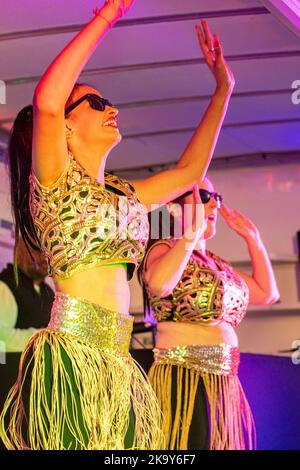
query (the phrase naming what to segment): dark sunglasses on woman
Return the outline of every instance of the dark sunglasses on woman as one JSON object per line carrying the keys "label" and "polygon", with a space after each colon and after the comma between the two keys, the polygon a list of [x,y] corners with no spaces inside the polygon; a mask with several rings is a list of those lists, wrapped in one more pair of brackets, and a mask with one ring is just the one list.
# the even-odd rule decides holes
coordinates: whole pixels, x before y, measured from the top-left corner
{"label": "dark sunglasses on woman", "polygon": [[84,101],[87,100],[92,108],[99,111],[104,111],[106,106],[114,107],[113,106],[108,99],[103,98],[96,94],[92,94],[90,93],[83,96],[77,100],[65,109],[65,117],[74,109],[80,104]]}
{"label": "dark sunglasses on woman", "polygon": [[[220,208],[222,204],[223,200],[223,196],[220,194],[216,192],[211,192],[205,189],[199,189],[199,192],[200,198],[203,204],[205,204],[209,202],[212,196],[217,203],[218,208]],[[184,197],[188,195],[193,193],[193,191],[188,191],[182,196],[180,197]]]}

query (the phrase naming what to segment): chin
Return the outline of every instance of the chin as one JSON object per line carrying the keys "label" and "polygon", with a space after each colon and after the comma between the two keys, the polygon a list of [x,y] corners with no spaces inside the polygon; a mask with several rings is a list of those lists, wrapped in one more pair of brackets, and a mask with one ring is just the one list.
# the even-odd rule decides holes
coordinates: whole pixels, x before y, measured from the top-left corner
{"label": "chin", "polygon": [[114,136],[112,140],[113,140],[113,145],[116,145],[121,142],[122,138],[122,136],[119,130],[117,129],[115,129]]}
{"label": "chin", "polygon": [[[106,138],[106,140],[109,150],[111,150],[121,142],[122,138],[121,134],[117,133],[109,139]],[[102,142],[103,144],[103,141]]]}

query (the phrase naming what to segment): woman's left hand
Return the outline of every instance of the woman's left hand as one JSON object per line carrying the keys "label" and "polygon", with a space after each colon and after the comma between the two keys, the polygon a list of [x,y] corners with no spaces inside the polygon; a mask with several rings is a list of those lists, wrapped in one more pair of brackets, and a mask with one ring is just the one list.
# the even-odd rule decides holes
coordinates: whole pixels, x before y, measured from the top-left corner
{"label": "woman's left hand", "polygon": [[[200,20],[204,31],[204,35],[199,25],[196,25],[196,29],[198,36],[199,44],[203,54],[206,63],[215,77],[217,85],[217,89],[219,89],[227,93],[231,93],[235,85],[235,79],[233,74],[223,55],[222,47],[218,36],[215,34],[211,36],[209,28],[205,20]],[[212,48],[215,51],[211,51]]]}
{"label": "woman's left hand", "polygon": [[258,241],[260,236],[257,228],[252,221],[240,212],[236,210],[231,209],[226,205],[223,202],[221,207],[218,211],[223,217],[227,223],[229,227],[242,237],[247,240],[251,240]]}

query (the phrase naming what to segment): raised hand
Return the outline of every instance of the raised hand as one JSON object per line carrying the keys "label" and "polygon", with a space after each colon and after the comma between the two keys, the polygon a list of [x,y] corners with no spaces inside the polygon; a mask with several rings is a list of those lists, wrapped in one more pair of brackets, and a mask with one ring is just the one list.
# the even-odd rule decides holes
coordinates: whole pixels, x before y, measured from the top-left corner
{"label": "raised hand", "polygon": [[223,217],[230,228],[245,239],[248,240],[259,240],[259,232],[257,228],[250,219],[237,210],[230,209],[228,206],[223,203],[221,207],[218,211]]}
{"label": "raised hand", "polygon": [[219,38],[216,34],[211,35],[208,25],[205,20],[201,19],[202,28],[204,32],[202,32],[200,25],[196,25],[196,29],[198,37],[199,43],[201,49],[206,63],[213,74],[216,80],[217,88],[230,92],[234,89],[235,81],[234,76],[223,55],[222,47]]}
{"label": "raised hand", "polygon": [[124,13],[127,13],[129,11],[133,4],[135,0],[124,0]]}
{"label": "raised hand", "polygon": [[122,16],[128,12],[132,6],[135,0],[106,0],[105,3],[106,4],[118,9],[119,13],[120,11],[120,16]]}
{"label": "raised hand", "polygon": [[198,184],[195,184],[193,188],[193,208],[192,215],[193,213],[192,220],[192,230],[197,233],[200,229],[201,235],[205,232],[205,231],[207,227],[207,223],[205,217],[204,205],[203,204],[200,197],[199,188]]}

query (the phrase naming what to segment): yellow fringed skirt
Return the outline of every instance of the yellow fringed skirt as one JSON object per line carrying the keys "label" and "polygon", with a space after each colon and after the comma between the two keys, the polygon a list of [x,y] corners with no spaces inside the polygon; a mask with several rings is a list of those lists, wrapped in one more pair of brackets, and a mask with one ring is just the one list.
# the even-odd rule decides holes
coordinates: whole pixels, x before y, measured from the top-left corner
{"label": "yellow fringed skirt", "polygon": [[252,413],[237,375],[240,355],[239,349],[225,344],[217,345],[195,345],[164,349],[154,349],[154,355],[155,359],[148,375],[159,401],[163,414],[163,428],[167,448],[171,450],[185,450],[189,449],[234,450],[253,449],[256,445],[256,438],[255,427]]}
{"label": "yellow fringed skirt", "polygon": [[132,328],[133,318],[107,309],[83,299],[56,292],[51,314],[51,319],[48,327],[40,331],[31,338],[21,357],[18,378],[7,398],[0,419],[0,435],[7,449],[57,450],[72,449],[92,450],[109,449],[138,449],[147,450],[164,448],[161,412],[154,393],[145,374],[129,353],[129,345]]}

